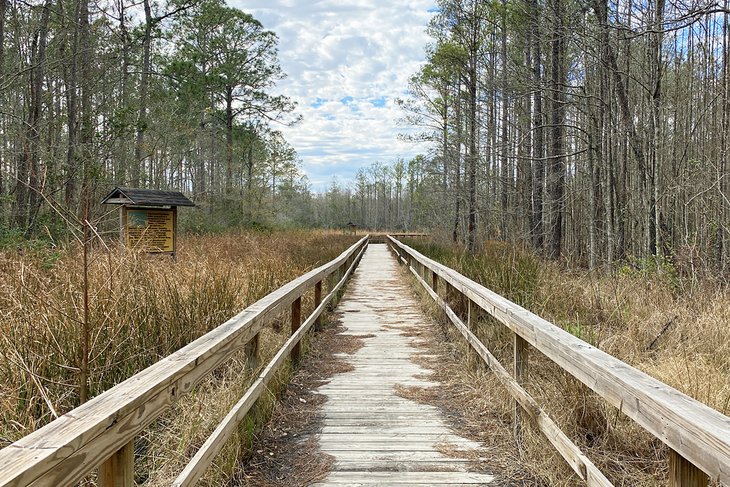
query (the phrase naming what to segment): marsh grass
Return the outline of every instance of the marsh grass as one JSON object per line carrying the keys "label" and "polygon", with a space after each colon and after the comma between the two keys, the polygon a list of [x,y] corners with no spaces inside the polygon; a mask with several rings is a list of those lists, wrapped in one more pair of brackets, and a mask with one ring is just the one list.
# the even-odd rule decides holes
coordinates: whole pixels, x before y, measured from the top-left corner
{"label": "marsh grass", "polygon": [[[89,275],[91,346],[89,380],[91,396],[97,395],[197,338],[284,283],[333,258],[354,242],[355,238],[324,232],[289,231],[285,232],[250,232],[217,236],[187,236],[182,239],[176,263],[167,257],[146,255],[97,244],[90,254]],[[80,349],[79,335],[83,318],[81,249],[71,246],[64,248],[44,248],[0,251],[0,448],[24,436],[78,405]],[[213,373],[190,394],[182,398],[136,441],[138,482],[153,485],[169,484],[229,409],[240,397],[254,376],[246,370],[243,351]],[[240,428],[236,439],[226,446],[205,481],[212,485],[221,485],[229,477],[257,429],[267,415],[276,394],[286,382],[291,368],[286,366],[271,383],[270,391]],[[264,366],[288,337],[290,319],[284,313],[274,325],[262,331],[259,363]],[[303,318],[313,309],[313,290],[303,296]]]}
{"label": "marsh grass", "polygon": [[[716,282],[678,279],[675,273],[638,271],[625,268],[609,273],[590,273],[543,261],[529,252],[498,242],[487,242],[476,256],[468,256],[447,244],[424,244],[413,241],[409,245],[523,306],[580,338],[727,415],[730,411],[730,338],[726,331],[730,316],[730,292]],[[526,388],[562,429],[616,485],[646,486],[666,484],[668,450],[664,445],[542,355],[531,350],[529,376]],[[534,478],[547,485],[578,485],[578,479],[535,429],[527,429],[520,461]],[[475,332],[501,362],[510,369],[512,359],[511,335],[508,329],[483,313],[473,314]],[[483,374],[472,386],[489,401],[482,401],[482,408],[510,423],[512,402],[492,374]],[[467,371],[482,368],[457,334],[451,332],[451,337]],[[461,300],[452,296],[449,302],[465,318],[465,306]]]}

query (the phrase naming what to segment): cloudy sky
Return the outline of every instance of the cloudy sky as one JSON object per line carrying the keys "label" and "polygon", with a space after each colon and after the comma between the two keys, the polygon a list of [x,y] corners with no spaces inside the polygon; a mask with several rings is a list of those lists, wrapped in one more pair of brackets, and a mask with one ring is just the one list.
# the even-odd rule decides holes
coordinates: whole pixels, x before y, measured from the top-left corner
{"label": "cloudy sky", "polygon": [[367,166],[376,161],[390,162],[398,157],[409,158],[423,151],[411,143],[399,141],[396,135],[407,130],[397,124],[403,113],[395,106],[395,99],[404,95],[409,77],[419,69],[424,60],[424,49],[429,39],[424,31],[434,11],[435,0],[228,0],[229,5],[239,8],[251,14],[280,37],[279,54],[282,67],[289,77],[280,82],[278,89],[298,103],[298,112],[304,118],[296,127],[280,129],[301,157],[304,169],[315,191],[324,191],[335,176],[342,185],[350,182],[358,168]]}

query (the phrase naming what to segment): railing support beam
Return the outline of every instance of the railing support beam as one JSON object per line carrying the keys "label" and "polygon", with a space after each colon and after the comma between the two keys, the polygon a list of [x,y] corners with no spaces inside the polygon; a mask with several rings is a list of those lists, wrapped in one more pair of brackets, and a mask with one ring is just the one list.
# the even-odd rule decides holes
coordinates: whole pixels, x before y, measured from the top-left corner
{"label": "railing support beam", "polygon": [[701,470],[675,451],[670,449],[669,462],[669,487],[708,487],[708,476]]}
{"label": "railing support beam", "polygon": [[[301,295],[292,303],[291,308],[291,334],[293,335],[298,330],[301,325]],[[301,342],[297,342],[293,347],[290,355],[291,361],[296,364],[300,361],[301,355]]]}
{"label": "railing support beam", "polygon": [[245,349],[246,360],[245,365],[247,370],[252,371],[258,367],[259,359],[258,355],[259,351],[259,341],[260,333],[256,333],[252,339],[246,344]]}
{"label": "railing support beam", "polygon": [[[519,335],[513,332],[513,375],[515,379],[520,385],[524,385],[528,373],[529,343]],[[521,450],[523,437],[522,428],[522,417],[523,415],[522,408],[518,401],[514,398],[513,403],[513,432],[515,440]]]}
{"label": "railing support beam", "polygon": [[134,441],[130,441],[103,463],[99,468],[97,483],[99,487],[134,487]]}
{"label": "railing support beam", "polygon": [[[314,290],[314,307],[315,309],[321,304],[322,300],[322,281],[318,281],[315,285]],[[315,331],[321,330],[322,324],[321,314],[315,321],[314,326]]]}

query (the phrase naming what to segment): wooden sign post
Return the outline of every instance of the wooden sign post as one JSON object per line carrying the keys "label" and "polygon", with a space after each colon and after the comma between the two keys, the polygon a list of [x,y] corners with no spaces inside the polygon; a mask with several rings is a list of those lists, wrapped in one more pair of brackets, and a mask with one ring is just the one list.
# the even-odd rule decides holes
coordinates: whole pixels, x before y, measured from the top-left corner
{"label": "wooden sign post", "polygon": [[102,200],[101,204],[120,204],[120,240],[127,247],[149,253],[168,253],[175,259],[177,248],[177,206],[196,206],[180,192],[116,187]]}

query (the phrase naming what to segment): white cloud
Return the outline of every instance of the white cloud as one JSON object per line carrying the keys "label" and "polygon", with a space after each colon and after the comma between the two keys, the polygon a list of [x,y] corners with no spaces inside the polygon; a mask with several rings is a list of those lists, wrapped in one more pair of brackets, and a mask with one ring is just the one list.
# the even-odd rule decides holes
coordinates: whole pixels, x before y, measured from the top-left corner
{"label": "white cloud", "polygon": [[341,184],[351,181],[357,169],[377,161],[388,162],[398,157],[410,158],[420,151],[412,144],[398,140],[397,134],[405,130],[396,123],[403,115],[393,102],[407,90],[408,79],[419,69],[424,59],[424,48],[430,39],[424,31],[432,15],[435,0],[323,0],[319,1],[287,0],[228,0],[229,4],[251,14],[279,36],[279,59],[288,78],[279,83],[277,90],[298,102],[303,121],[294,127],[281,129],[285,136],[302,157],[305,169],[316,191],[324,190],[335,175]]}

